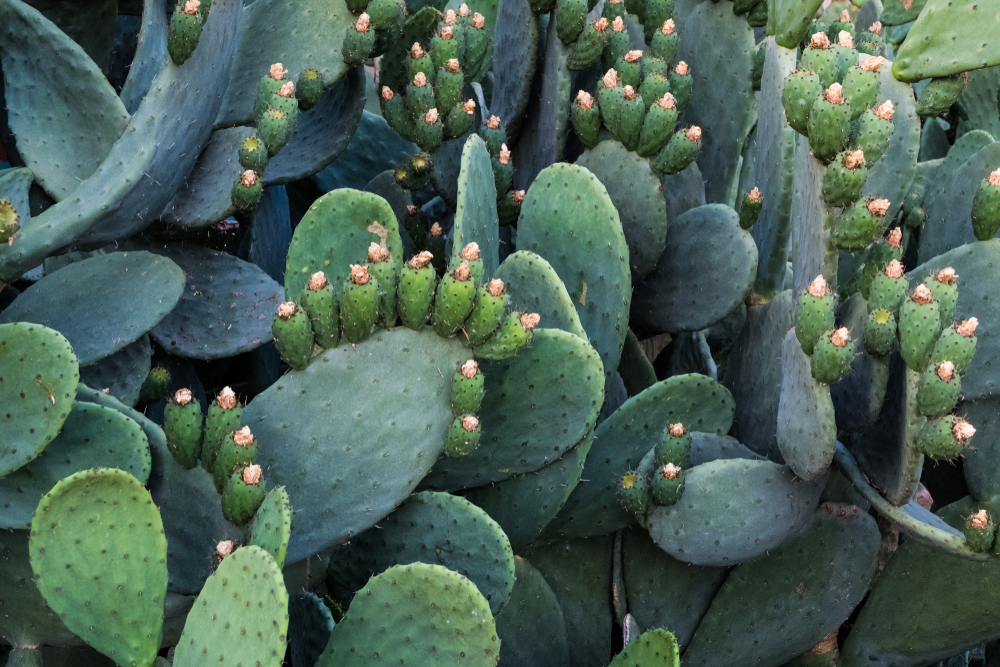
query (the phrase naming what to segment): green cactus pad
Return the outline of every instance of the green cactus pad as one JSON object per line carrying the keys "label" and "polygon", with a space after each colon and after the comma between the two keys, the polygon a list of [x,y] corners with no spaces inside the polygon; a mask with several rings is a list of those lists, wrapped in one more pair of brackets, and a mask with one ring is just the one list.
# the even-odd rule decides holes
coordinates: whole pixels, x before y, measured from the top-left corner
{"label": "green cactus pad", "polygon": [[[82,180],[92,176],[124,131],[129,121],[129,114],[100,68],[73,39],[50,19],[55,18],[51,9],[42,12],[27,3],[10,3],[0,10],[4,32],[3,65],[7,84],[6,105],[10,113],[10,129],[17,138],[17,150],[25,166],[31,169],[38,184],[58,202],[70,196]],[[37,113],[42,109],[86,109],[86,113]],[[39,76],[38,65],[39,59],[48,64],[44,76]],[[74,29],[63,26],[71,34]]]}
{"label": "green cactus pad", "polygon": [[0,516],[0,528],[27,528],[40,499],[61,479],[79,471],[97,467],[118,468],[130,473],[144,484],[150,473],[150,456],[147,438],[135,422],[114,410],[91,403],[76,401],[62,428],[62,433],[49,444],[40,456],[21,468],[0,479],[0,505],[4,508]]}
{"label": "green cactus pad", "polygon": [[361,590],[371,577],[395,565],[403,565],[413,562],[433,563],[468,577],[488,602],[492,613],[499,614],[506,603],[514,583],[514,556],[507,538],[498,524],[482,510],[464,499],[444,493],[422,492],[412,496],[379,523],[380,527],[371,529],[355,537],[347,544],[334,549],[327,571],[337,584],[353,591]]}
{"label": "green cactus pad", "polygon": [[[0,322],[33,322],[54,328],[67,338],[82,365],[87,365],[114,353],[136,340],[162,320],[177,304],[184,290],[184,273],[174,262],[147,252],[115,252],[72,263],[38,281],[0,315]],[[80,298],[82,289],[113,296],[98,301]]]}
{"label": "green cactus pad", "polygon": [[[458,342],[441,339],[428,330],[420,333],[400,328],[375,334],[356,348],[345,345],[317,356],[305,371],[286,375],[252,401],[244,410],[244,419],[262,443],[257,461],[266,471],[270,483],[285,487],[297,512],[287,559],[292,563],[343,540],[374,524],[393,507],[406,498],[436,459],[444,442],[444,434],[452,419],[449,400],[450,372],[468,358],[468,350]],[[349,472],[353,469],[375,472],[377,481]],[[416,392],[414,377],[400,369],[411,367],[421,379]],[[366,364],[357,364],[357,354],[365,354]],[[386,419],[383,408],[390,410],[393,417]],[[342,414],[356,415],[344,422]],[[303,477],[301,470],[312,471]]]}
{"label": "green cactus pad", "polygon": [[680,667],[679,647],[676,637],[670,632],[661,628],[647,631],[632,640],[610,663],[610,667],[630,667],[634,665],[641,665],[651,667]]}
{"label": "green cactus pad", "polygon": [[[547,260],[564,282],[589,338],[599,352],[607,374],[617,366],[627,327],[629,298],[631,287],[627,245],[619,217],[606,190],[594,175],[579,165],[555,164],[542,171],[527,191],[518,227],[518,245],[520,249],[533,251]],[[587,248],[585,253],[574,252],[574,248]]]}
{"label": "green cactus pad", "polygon": [[135,405],[139,399],[141,390],[151,370],[151,353],[149,336],[145,335],[116,353],[80,369],[81,381],[92,386],[108,389],[111,395],[129,405]]}
{"label": "green cactus pad", "polygon": [[593,173],[607,189],[607,193],[618,212],[629,253],[628,257],[633,279],[637,281],[652,271],[663,251],[667,233],[667,214],[659,180],[651,170],[647,161],[626,150],[620,143],[613,141],[604,141],[591,150],[586,150],[575,162]]}
{"label": "green cactus pad", "polygon": [[206,582],[189,614],[177,647],[174,660],[177,665],[205,665],[219,662],[276,667],[282,664],[286,652],[288,621],[288,597],[280,570],[269,553],[255,546],[246,546],[237,549],[222,561],[216,571]]}
{"label": "green cactus pad", "polygon": [[[880,540],[875,520],[856,506],[825,503],[813,513],[801,534],[734,569],[713,601],[685,653],[684,665],[715,665],[720,656],[736,655],[752,664],[781,664],[818,644],[841,624],[862,601],[870,579],[875,574]],[[757,641],[766,636],[769,641]]]}
{"label": "green cactus pad", "polygon": [[[149,494],[135,478],[121,470],[98,468],[75,473],[56,484],[39,503],[32,525],[30,542],[31,564],[39,590],[48,604],[68,627],[94,648],[115,660],[119,665],[150,664],[156,655],[161,637],[167,584],[167,545],[160,516]],[[95,525],[101,528],[99,540],[93,539]]]}
{"label": "green cactus pad", "polygon": [[825,474],[812,483],[799,479],[789,468],[767,461],[752,461],[736,459],[711,461],[694,467],[687,472],[683,500],[676,505],[656,507],[645,519],[645,526],[653,539],[664,551],[676,558],[699,565],[731,565],[759,555],[777,546],[796,533],[808,522],[827,478]]}
{"label": "green cactus pad", "polygon": [[[397,565],[371,579],[355,598],[347,615],[334,629],[326,648],[316,667],[338,665],[369,664],[375,654],[395,664],[400,658],[412,665],[432,665],[459,660],[463,653],[462,663],[492,667],[496,664],[500,648],[494,620],[486,601],[470,580],[437,564],[414,563],[407,565]],[[385,634],[381,627],[391,627],[393,632]]]}
{"label": "green cactus pad", "polygon": [[566,332],[550,329],[536,329],[531,344],[509,359],[480,363],[480,371],[484,374],[486,399],[479,414],[484,438],[478,450],[460,459],[440,459],[424,482],[430,488],[450,490],[475,487],[509,478],[518,474],[536,471],[556,460],[577,444],[594,424],[602,402],[604,380],[597,354],[586,341]]}
{"label": "green cactus pad", "polygon": [[468,243],[475,242],[479,245],[485,277],[490,278],[495,274],[499,263],[499,242],[496,206],[497,194],[488,152],[484,143],[477,135],[472,135],[463,144],[454,227],[451,235],[452,245],[452,265],[457,266],[460,261],[459,254]]}
{"label": "green cactus pad", "polygon": [[332,285],[339,285],[349,277],[349,264],[365,264],[370,243],[380,243],[384,240],[392,262],[396,263],[397,271],[402,267],[403,250],[397,220],[388,203],[381,197],[369,193],[344,188],[330,192],[314,202],[296,228],[288,254],[285,278],[285,297],[297,298],[313,273],[323,270]]}
{"label": "green cactus pad", "polygon": [[77,359],[67,339],[57,332],[42,326],[18,322],[0,325],[0,376],[6,379],[0,389],[0,401],[4,406],[5,419],[0,427],[0,476],[8,474],[36,458],[59,433],[73,406],[79,380],[79,369]]}
{"label": "green cactus pad", "polygon": [[291,532],[292,516],[292,510],[287,493],[283,487],[277,487],[268,492],[253,518],[249,527],[247,544],[257,546],[270,554],[275,560],[279,568],[283,566]]}
{"label": "green cactus pad", "polygon": [[558,601],[550,586],[536,569],[524,558],[515,556],[515,584],[504,613],[496,618],[497,634],[501,641],[502,648],[497,667],[515,667],[523,665],[547,665],[563,667],[570,665],[566,633],[566,622]]}
{"label": "green cactus pad", "polygon": [[520,250],[507,257],[496,273],[496,277],[503,280],[508,293],[511,308],[518,311],[538,313],[545,328],[560,329],[585,339],[587,335],[582,326],[579,315],[562,281],[551,266],[545,259],[530,251]]}
{"label": "green cactus pad", "polygon": [[287,317],[281,317],[275,313],[272,324],[272,334],[275,346],[283,361],[288,364],[295,370],[303,370],[309,363],[313,349],[314,337],[308,316],[304,310],[296,307],[294,313]]}
{"label": "green cactus pad", "polygon": [[[595,29],[595,20],[586,25],[575,43],[570,46],[567,61],[567,65],[570,70],[583,70],[599,59],[609,38],[607,27],[602,31]],[[608,3],[607,7],[612,6]],[[613,21],[612,17],[609,22]]]}
{"label": "green cactus pad", "polygon": [[[815,379],[811,373],[811,360],[801,349],[793,331],[789,331],[783,341],[781,363],[783,375],[777,418],[777,444],[784,461],[796,475],[807,481],[815,480],[826,472],[832,462],[836,444],[836,427],[833,404],[829,388]],[[853,357],[853,341],[848,346]]]}
{"label": "green cactus pad", "polygon": [[[637,331],[648,334],[700,330],[715,324],[745,299],[754,282],[757,266],[756,247],[750,234],[740,228],[738,216],[734,210],[722,204],[711,204],[690,210],[672,222],[667,232],[665,249],[652,272],[637,286],[633,302],[631,326]],[[698,294],[697,305],[690,299],[690,290],[696,290]]]}
{"label": "green cactus pad", "polygon": [[614,492],[615,478],[628,469],[638,466],[642,458],[660,441],[664,424],[681,422],[688,431],[725,434],[732,425],[734,402],[729,391],[710,378],[700,375],[688,374],[672,377],[656,384],[629,400],[598,426],[594,433],[594,442],[581,478],[599,481],[581,485],[576,488],[557,517],[546,529],[546,534],[559,534],[569,536],[586,536],[610,532],[629,525],[633,520],[617,503]]}

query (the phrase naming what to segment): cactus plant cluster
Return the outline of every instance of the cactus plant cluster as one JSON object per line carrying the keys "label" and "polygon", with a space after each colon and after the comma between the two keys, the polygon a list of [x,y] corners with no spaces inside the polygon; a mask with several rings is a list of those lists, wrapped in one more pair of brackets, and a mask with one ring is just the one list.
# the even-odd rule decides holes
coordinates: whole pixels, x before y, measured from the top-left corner
{"label": "cactus plant cluster", "polygon": [[985,667],[1000,661],[1000,478],[997,271],[1000,260],[1000,9],[994,4],[928,0],[297,0],[49,3],[0,1],[0,57],[5,112],[0,121],[0,515],[0,664],[140,666],[462,664],[531,667],[788,666]]}

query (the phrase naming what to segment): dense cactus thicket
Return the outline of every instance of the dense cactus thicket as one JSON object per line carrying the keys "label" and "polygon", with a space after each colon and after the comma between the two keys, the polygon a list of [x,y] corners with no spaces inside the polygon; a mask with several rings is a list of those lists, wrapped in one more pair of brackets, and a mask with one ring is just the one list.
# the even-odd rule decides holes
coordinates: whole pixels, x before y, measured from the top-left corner
{"label": "dense cactus thicket", "polygon": [[1000,664],[1000,366],[1000,239],[1000,3],[947,0],[171,0],[0,1],[0,414],[0,664],[142,667],[448,665],[519,667],[995,667]]}

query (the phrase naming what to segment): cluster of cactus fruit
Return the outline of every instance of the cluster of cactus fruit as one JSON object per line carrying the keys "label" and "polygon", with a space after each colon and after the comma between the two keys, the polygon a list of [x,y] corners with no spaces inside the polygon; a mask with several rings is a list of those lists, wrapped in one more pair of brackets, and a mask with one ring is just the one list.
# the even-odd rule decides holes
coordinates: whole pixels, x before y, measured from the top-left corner
{"label": "cluster of cactus fruit", "polygon": [[471,664],[484,667],[875,666],[987,667],[1000,660],[1000,479],[997,275],[1000,239],[1000,5],[931,0],[305,0],[53,3],[0,1],[0,62],[5,112],[0,121],[0,371],[0,664],[145,667],[218,665]]}

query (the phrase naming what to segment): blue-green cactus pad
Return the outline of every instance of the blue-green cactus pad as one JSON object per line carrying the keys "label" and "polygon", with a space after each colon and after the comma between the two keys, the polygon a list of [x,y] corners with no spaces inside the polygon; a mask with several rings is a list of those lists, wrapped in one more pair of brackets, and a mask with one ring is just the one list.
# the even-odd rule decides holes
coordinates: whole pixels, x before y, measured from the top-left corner
{"label": "blue-green cactus pad", "polygon": [[674,505],[656,507],[643,521],[655,543],[675,558],[700,565],[727,566],[749,559],[777,546],[790,536],[796,533],[808,522],[828,475],[824,475],[813,482],[806,482],[797,478],[789,468],[767,461],[735,459],[713,461],[693,467],[688,471],[681,501]]}
{"label": "blue-green cactus pad", "polygon": [[610,140],[599,143],[594,149],[585,150],[575,163],[592,172],[605,187],[619,215],[629,252],[629,260],[633,280],[637,281],[652,271],[664,248],[668,225],[666,207],[659,178],[652,171],[647,160],[629,151],[620,142]]}
{"label": "blue-green cactus pad", "polygon": [[244,419],[260,442],[259,462],[265,469],[269,484],[284,485],[296,510],[295,525],[286,559],[290,564],[344,540],[373,525],[409,495],[437,458],[452,420],[450,408],[451,383],[455,368],[468,359],[469,351],[456,340],[439,339],[429,328],[422,332],[402,328],[378,333],[357,346],[340,346],[314,358],[306,370],[290,373],[259,395],[245,408]]}
{"label": "blue-green cactus pad", "polygon": [[782,380],[782,343],[787,332],[794,324],[795,300],[790,289],[777,294],[768,304],[748,307],[746,324],[732,348],[723,383],[733,394],[735,401],[735,416],[732,434],[751,449],[778,463],[784,462],[778,446],[776,431]]}
{"label": "blue-green cactus pad", "polygon": [[636,468],[641,460],[661,439],[669,423],[683,423],[686,430],[724,435],[732,425],[735,404],[729,391],[710,378],[695,373],[672,377],[656,384],[626,402],[595,430],[593,444],[582,474],[584,481],[573,492],[563,508],[546,530],[546,535],[585,536],[610,532],[634,523],[634,517],[621,507],[615,487],[617,477],[630,469]]}
{"label": "blue-green cactus pad", "polygon": [[[871,658],[890,657],[898,664],[929,664],[945,659],[995,633],[1000,607],[1000,564],[994,558],[983,562],[971,560],[922,544],[915,540],[906,540],[890,559],[880,576],[878,585],[869,596],[845,642],[838,664],[844,667],[858,667],[879,664]],[[967,497],[943,508],[937,513],[952,526],[961,528],[964,518],[984,507],[995,518],[1000,510],[995,501],[983,505],[975,504]]]}
{"label": "blue-green cactus pad", "polygon": [[289,622],[288,631],[292,667],[313,667],[325,648],[335,624],[330,611],[319,597],[308,591],[300,591],[289,598]]}
{"label": "blue-green cactus pad", "polygon": [[485,378],[485,399],[479,415],[483,433],[479,448],[462,458],[441,458],[425,480],[428,487],[445,490],[476,487],[540,469],[558,459],[578,443],[594,426],[603,401],[604,379],[600,360],[592,347],[580,337],[555,329],[535,329],[529,346],[503,361],[481,361],[480,369]]}
{"label": "blue-green cactus pad", "polygon": [[263,502],[255,514],[249,527],[248,544],[259,546],[272,555],[279,567],[283,566],[291,532],[292,520],[292,510],[287,493],[283,487],[277,487],[268,492]]}
{"label": "blue-green cactus pad", "polygon": [[257,665],[264,667],[279,667],[283,662],[286,651],[289,618],[287,593],[280,570],[269,553],[255,546],[246,546],[237,549],[220,563],[216,571],[207,581],[188,615],[175,655],[173,664],[179,667],[199,667],[218,664]]}
{"label": "blue-green cactus pad", "polygon": [[728,568],[697,566],[675,559],[658,547],[644,530],[635,527],[623,531],[622,556],[625,588],[629,610],[641,628],[666,628],[674,634],[682,649],[687,646],[728,573]]}
{"label": "blue-green cactus pad", "polygon": [[877,419],[884,401],[888,378],[889,356],[875,357],[865,349],[863,339],[868,317],[867,303],[859,293],[855,293],[839,306],[837,327],[846,327],[850,331],[855,352],[851,369],[847,377],[830,386],[830,393],[837,419],[837,430],[857,431],[868,427]]}
{"label": "blue-green cactus pad", "polygon": [[781,361],[782,369],[782,380],[777,419],[777,444],[785,462],[797,476],[808,482],[823,475],[831,464],[836,446],[836,421],[829,386],[817,382],[811,375],[811,359],[803,351],[794,331],[790,329],[783,340]]}
{"label": "blue-green cactus pad", "polygon": [[926,4],[910,30],[893,63],[892,72],[898,80],[913,83],[932,77],[943,77],[974,69],[1000,64],[1000,44],[991,38],[996,25],[1000,22],[1000,7],[992,3],[956,3],[946,0],[927,0]]}
{"label": "blue-green cactus pad", "polygon": [[155,342],[174,355],[197,359],[213,359],[232,356],[255,349],[271,341],[272,318],[283,298],[283,288],[256,265],[236,258],[229,254],[200,247],[175,243],[151,243],[144,246],[151,252],[175,262],[183,271],[186,282],[182,296],[174,309],[151,330],[150,335]]}
{"label": "blue-green cactus pad", "polygon": [[[266,74],[273,63],[281,63],[288,72],[285,79],[295,82],[302,71],[310,68],[318,70],[327,86],[338,80],[349,68],[343,63],[341,48],[347,30],[357,20],[348,10],[343,0],[308,0],[291,5],[279,0],[259,0],[244,7],[237,36],[231,71],[222,104],[215,121],[217,126],[229,126],[249,123],[252,118],[253,104],[260,78]],[[213,0],[211,14],[215,13],[217,0]]]}
{"label": "blue-green cactus pad", "polygon": [[545,259],[530,251],[519,250],[507,257],[494,276],[503,280],[508,294],[511,309],[519,311],[538,313],[541,318],[541,326],[552,329],[560,329],[586,339],[586,335],[577,312],[564,284],[550,264]]}
{"label": "blue-green cactus pad", "polygon": [[[0,322],[32,322],[50,327],[63,334],[73,347],[81,365],[87,365],[114,353],[136,340],[162,320],[177,304],[184,289],[184,273],[174,262],[147,252],[115,252],[72,263],[45,277],[26,290],[0,316]],[[101,294],[107,297],[99,299],[83,298],[89,294]]]}
{"label": "blue-green cactus pad", "polygon": [[10,168],[0,172],[0,197],[10,201],[19,215],[19,224],[23,227],[30,224],[31,215],[29,197],[29,190],[34,181],[33,173],[28,168]]}
{"label": "blue-green cactus pad", "polygon": [[360,590],[371,577],[395,565],[420,562],[437,564],[467,577],[486,599],[493,614],[498,614],[507,601],[514,583],[514,557],[509,541],[500,526],[481,509],[464,499],[446,493],[422,492],[412,496],[379,522],[378,527],[367,530],[333,551],[329,562],[328,571],[338,583],[352,590]]}
{"label": "blue-green cactus pad", "polygon": [[561,458],[535,472],[523,474],[509,479],[468,490],[465,494],[465,498],[481,508],[500,525],[516,552],[526,547],[539,536],[549,522],[555,517],[579,482],[585,461],[593,440],[588,435],[580,444],[574,447]]}
{"label": "blue-green cactus pad", "polygon": [[499,226],[496,207],[497,194],[490,156],[482,139],[476,134],[471,134],[464,142],[461,157],[461,170],[458,178],[457,202],[452,237],[452,264],[458,266],[460,252],[469,242],[477,242],[484,268],[484,276],[489,279],[496,273],[499,263]]}
{"label": "blue-green cactus pad", "polygon": [[18,152],[24,160],[24,165],[32,170],[39,185],[58,201],[67,198],[82,181],[94,173],[124,131],[129,121],[129,114],[101,70],[80,46],[37,10],[27,3],[12,1],[0,7],[0,24],[3,28],[0,44],[0,58],[4,73],[5,97],[10,129],[16,137]]}
{"label": "blue-green cactus pad", "polygon": [[418,151],[416,144],[405,140],[392,130],[380,115],[366,110],[362,114],[360,123],[345,151],[327,167],[315,175],[312,180],[321,191],[328,192],[338,188],[364,189],[369,182],[380,173],[394,166]]}
{"label": "blue-green cactus pad", "polygon": [[345,618],[334,628],[325,651],[317,663],[317,667],[370,665],[376,656],[390,664],[404,663],[421,667],[459,663],[473,667],[494,667],[500,650],[495,623],[488,604],[472,582],[461,575],[436,564],[413,563],[408,565],[397,565],[371,579],[355,598]]}
{"label": "blue-green cactus pad", "polygon": [[[350,276],[350,264],[367,264],[368,245],[384,241],[398,272],[402,267],[402,247],[397,220],[388,202],[374,194],[345,188],[331,192],[316,200],[296,227],[287,258],[285,280],[285,298],[297,301],[312,273],[322,270],[331,284],[340,286]],[[381,230],[369,231],[375,223],[381,226]]]}
{"label": "blue-green cactus pad", "polygon": [[991,136],[1000,137],[1000,116],[997,112],[997,94],[1000,87],[1000,67],[977,69],[967,73],[968,78],[966,87],[959,100],[969,119],[967,124],[972,128],[988,132]]}
{"label": "blue-green cactus pad", "polygon": [[863,601],[870,581],[876,570],[881,537],[875,520],[856,506],[825,503],[812,514],[808,525],[802,533],[752,560],[742,563],[732,571],[708,610],[685,653],[684,663],[693,667],[738,661],[742,664],[780,665],[815,646],[847,620],[853,609]]}
{"label": "blue-green cactus pad", "polygon": [[538,21],[527,0],[500,0],[497,4],[497,23],[493,39],[494,80],[492,96],[490,102],[490,112],[500,118],[509,139],[513,140],[518,136],[530,98],[536,65],[539,43]]}
{"label": "blue-green cactus pad", "polygon": [[77,401],[63,425],[62,431],[39,456],[28,464],[0,479],[0,528],[28,528],[40,500],[59,480],[79,471],[97,467],[118,468],[131,474],[143,484],[148,478],[151,464],[148,441],[138,424],[114,410],[91,403]]}
{"label": "blue-green cactus pad", "polygon": [[497,667],[570,667],[565,620],[557,598],[549,585],[538,571],[524,558],[517,556],[515,560],[515,584],[504,612],[496,617],[497,633],[503,645]]}
{"label": "blue-green cactus pad", "polygon": [[169,21],[170,17],[165,11],[161,11],[161,0],[143,0],[142,21],[138,35],[135,53],[129,68],[128,75],[119,96],[129,113],[134,113],[147,93],[154,78],[169,61],[166,42]]}
{"label": "blue-green cactus pad", "polygon": [[134,405],[138,401],[141,387],[151,369],[151,348],[149,336],[145,335],[115,353],[80,369],[81,381],[91,386],[109,390],[110,394],[125,404]]}
{"label": "blue-green cactus pad", "polygon": [[710,204],[690,210],[672,222],[667,233],[666,247],[652,272],[636,286],[632,306],[632,325],[636,330],[652,334],[668,332],[695,331],[707,328],[721,320],[745,299],[754,283],[757,267],[757,250],[751,235],[740,228],[738,216],[734,210],[724,204]]}
{"label": "blue-green cactus pad", "polygon": [[28,323],[13,323],[0,326],[0,403],[3,407],[3,419],[0,423],[0,477],[8,474],[34,459],[59,433],[72,408],[79,380],[78,361],[67,339],[52,329]]}
{"label": "blue-green cactus pad", "polygon": [[280,284],[283,284],[287,251],[292,237],[292,229],[290,217],[289,198],[285,187],[281,186],[265,187],[261,202],[253,213],[249,231],[241,244],[240,250],[246,249],[246,259],[255,264]]}
{"label": "blue-green cactus pad", "polygon": [[94,648],[115,660],[121,666],[152,663],[159,646],[162,630],[167,583],[166,542],[159,513],[148,491],[129,473],[116,469],[98,468],[75,473],[58,482],[40,501],[32,523],[29,545],[31,562],[37,585],[46,602],[69,628]]}
{"label": "blue-green cactus pad", "polygon": [[628,250],[618,213],[604,187],[596,177],[583,167],[559,163],[544,169],[527,190],[518,225],[518,248],[535,252],[549,262],[563,281],[572,299],[589,338],[599,353],[607,375],[617,367],[628,326],[628,307],[631,294],[631,280]]}

